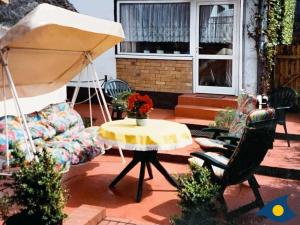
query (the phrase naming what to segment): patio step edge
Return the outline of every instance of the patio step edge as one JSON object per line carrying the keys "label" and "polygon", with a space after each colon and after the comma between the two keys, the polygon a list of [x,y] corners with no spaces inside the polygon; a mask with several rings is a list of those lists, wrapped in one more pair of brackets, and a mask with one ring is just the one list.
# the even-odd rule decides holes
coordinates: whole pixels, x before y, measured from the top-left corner
{"label": "patio step edge", "polygon": [[227,107],[236,108],[237,106],[237,101],[236,97],[232,97],[212,98],[199,96],[197,95],[184,94],[179,96],[178,97],[178,105],[188,105],[207,106],[212,107],[223,108]]}
{"label": "patio step edge", "polygon": [[81,206],[75,209],[68,217],[63,223],[63,225],[96,225],[100,223],[106,216],[106,209],[102,207],[95,206],[89,205],[81,205]]}
{"label": "patio step edge", "polygon": [[216,116],[217,112],[221,111],[224,108],[211,107],[205,106],[187,105],[177,105],[175,108],[175,116],[178,117],[186,117],[202,119],[209,120],[214,120],[215,116]]}

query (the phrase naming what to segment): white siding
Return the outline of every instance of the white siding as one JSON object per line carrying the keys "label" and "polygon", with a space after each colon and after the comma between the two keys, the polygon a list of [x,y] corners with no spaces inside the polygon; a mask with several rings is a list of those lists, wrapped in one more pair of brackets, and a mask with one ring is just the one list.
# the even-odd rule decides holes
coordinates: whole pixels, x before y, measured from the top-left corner
{"label": "white siding", "polygon": [[[79,12],[79,13],[84,14],[91,16],[109,20],[114,21],[114,1],[112,0],[69,0]],[[100,78],[104,78],[104,75],[108,75],[109,78],[116,78],[116,67],[115,52],[115,48],[112,48],[104,54],[96,59],[94,62],[95,66]],[[91,76],[88,76],[85,74],[82,80],[92,80]]]}
{"label": "white siding", "polygon": [[257,91],[257,56],[255,47],[255,43],[253,39],[249,38],[248,33],[247,26],[250,22],[250,18],[253,18],[253,12],[254,2],[252,1],[244,1],[244,2],[246,9],[244,15],[244,31],[243,58],[243,89],[252,94],[256,95]]}
{"label": "white siding", "polygon": [[[242,83],[242,88],[248,92],[252,94],[257,94],[257,58],[254,41],[250,38],[248,36],[247,26],[250,22],[250,18],[253,17],[253,13],[252,9],[254,6],[252,1],[241,0],[244,4],[245,9],[244,12],[244,24],[242,33],[243,37],[242,56],[242,70],[241,68],[242,75],[238,77],[242,80],[238,83]],[[85,14],[92,16],[110,20],[114,20],[114,0],[70,0],[70,1],[80,13]],[[106,53],[98,58],[95,62],[96,69],[102,79],[106,75],[115,79],[116,75],[116,70],[115,49],[113,48]],[[83,80],[89,80],[89,77],[84,77]],[[196,2],[196,0],[191,0],[192,3]]]}
{"label": "white siding", "polygon": [[[27,114],[36,111],[38,111],[51,104],[60,103],[60,102],[64,102],[66,98],[66,87],[63,87],[53,92],[47,94],[29,98],[21,98],[20,100],[19,98],[23,113]],[[10,115],[18,115],[18,113],[16,109],[15,104],[13,99],[9,99],[6,103],[7,109],[7,114]],[[3,101],[0,101],[0,116],[4,116],[5,114],[4,109],[4,105]]]}

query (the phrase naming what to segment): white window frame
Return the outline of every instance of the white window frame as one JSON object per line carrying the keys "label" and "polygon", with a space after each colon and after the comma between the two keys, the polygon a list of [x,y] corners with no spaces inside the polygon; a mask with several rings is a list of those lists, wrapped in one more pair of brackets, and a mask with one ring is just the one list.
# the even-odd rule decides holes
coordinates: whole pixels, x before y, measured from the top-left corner
{"label": "white window frame", "polygon": [[[234,34],[232,43],[233,43],[233,55],[214,55],[204,54],[198,55],[198,51],[196,49],[195,51],[193,67],[193,93],[207,93],[235,95],[238,93],[238,89],[240,86],[239,80],[241,79],[239,74],[240,70],[240,54],[241,46],[240,40],[241,36],[240,29],[239,18],[241,18],[240,5],[240,0],[198,0],[195,4],[195,8],[197,12],[196,17],[196,32],[195,32],[197,39],[195,43],[198,45],[199,41],[199,35],[198,31],[199,23],[198,6],[201,5],[229,4],[235,4],[235,9],[236,15],[235,15],[233,31]],[[222,59],[226,60],[227,59],[232,60],[232,72],[233,86],[231,87],[203,86],[198,85],[199,74],[198,67],[198,59]]]}
{"label": "white window frame", "polygon": [[129,58],[150,59],[156,59],[177,60],[193,60],[194,52],[193,54],[194,43],[192,43],[192,37],[194,36],[194,32],[195,32],[192,25],[192,4],[191,0],[141,0],[137,1],[129,0],[120,0],[122,1],[117,1],[117,22],[120,22],[120,4],[125,3],[156,3],[186,3],[186,2],[190,3],[190,31],[189,50],[189,54],[169,54],[147,53],[131,53],[121,52],[120,49],[120,44],[117,45],[117,51],[116,58]]}

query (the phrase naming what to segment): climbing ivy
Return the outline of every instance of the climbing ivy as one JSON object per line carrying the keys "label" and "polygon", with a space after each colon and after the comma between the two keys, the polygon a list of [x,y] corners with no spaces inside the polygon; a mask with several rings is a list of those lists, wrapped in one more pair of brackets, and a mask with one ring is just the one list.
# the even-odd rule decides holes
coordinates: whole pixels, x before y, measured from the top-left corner
{"label": "climbing ivy", "polygon": [[[258,8],[255,11],[255,21],[250,22],[253,27],[251,31],[249,28],[251,26],[248,26],[249,36],[255,40],[259,59],[261,63],[262,67],[260,76],[261,78],[261,83],[259,92],[266,94],[271,90],[272,86],[272,76],[274,69],[276,53],[276,47],[279,45],[284,44],[286,45],[291,44],[293,37],[293,29],[295,10],[296,4],[296,0],[258,0],[261,4],[257,3],[256,6],[260,5],[268,12],[264,15],[265,11]],[[266,19],[266,26],[259,25],[264,23]],[[259,43],[263,39],[263,44]]]}
{"label": "climbing ivy", "polygon": [[283,24],[282,35],[282,44],[286,44],[287,45],[292,43],[293,39],[293,32],[295,16],[296,2],[296,0],[285,0],[284,3],[284,14],[282,24]]}

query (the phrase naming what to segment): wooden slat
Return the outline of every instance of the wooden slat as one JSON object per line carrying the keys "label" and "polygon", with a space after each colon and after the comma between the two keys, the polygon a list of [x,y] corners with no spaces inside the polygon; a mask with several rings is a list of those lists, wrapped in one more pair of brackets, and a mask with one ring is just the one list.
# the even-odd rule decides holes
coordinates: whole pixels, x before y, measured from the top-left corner
{"label": "wooden slat", "polygon": [[277,57],[275,58],[280,59],[300,59],[300,55],[277,55]]}
{"label": "wooden slat", "polygon": [[300,93],[300,78],[298,74],[300,74],[300,45],[293,45],[289,46],[279,46],[277,49],[276,63],[275,70],[275,83],[276,87],[281,86],[286,84]]}

